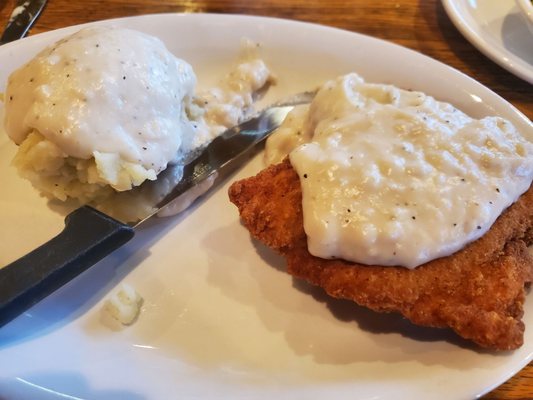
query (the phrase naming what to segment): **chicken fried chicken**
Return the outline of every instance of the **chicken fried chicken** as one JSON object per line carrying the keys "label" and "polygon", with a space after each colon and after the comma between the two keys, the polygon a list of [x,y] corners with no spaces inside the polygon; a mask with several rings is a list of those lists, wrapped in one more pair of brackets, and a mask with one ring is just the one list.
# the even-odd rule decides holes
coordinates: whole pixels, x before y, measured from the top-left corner
{"label": "chicken fried chicken", "polygon": [[238,208],[243,223],[254,237],[285,257],[289,274],[321,287],[332,297],[352,300],[358,304],[379,312],[399,312],[415,324],[432,327],[449,327],[462,337],[470,340],[482,347],[494,350],[509,350],[519,348],[523,343],[524,324],[522,320],[526,290],[533,278],[533,257],[527,249],[533,242],[533,192],[531,188],[501,215],[485,235],[452,255],[436,259],[413,269],[398,267],[359,264],[338,259],[324,259],[312,256],[307,249],[307,238],[303,227],[302,198],[299,178],[287,158],[283,163],[270,166],[256,176],[233,183],[229,190],[230,199]]}

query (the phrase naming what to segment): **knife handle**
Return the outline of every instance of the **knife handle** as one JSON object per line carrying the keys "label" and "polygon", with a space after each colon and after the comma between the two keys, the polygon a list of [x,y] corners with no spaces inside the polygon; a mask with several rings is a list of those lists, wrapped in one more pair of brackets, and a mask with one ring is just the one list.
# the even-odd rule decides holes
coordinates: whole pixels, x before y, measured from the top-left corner
{"label": "knife handle", "polygon": [[52,239],[28,254],[8,265],[0,269],[0,327],[4,325],[62,286],[132,238],[134,234],[133,228],[118,221],[88,206],[84,206],[69,214],[65,219],[65,226],[62,232]]}

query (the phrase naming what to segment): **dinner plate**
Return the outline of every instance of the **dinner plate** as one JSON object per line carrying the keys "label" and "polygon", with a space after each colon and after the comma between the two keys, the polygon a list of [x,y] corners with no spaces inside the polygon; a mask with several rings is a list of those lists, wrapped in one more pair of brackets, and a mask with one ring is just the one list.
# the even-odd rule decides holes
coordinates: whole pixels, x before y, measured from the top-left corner
{"label": "dinner plate", "polygon": [[[533,356],[533,329],[526,330],[524,346],[514,352],[494,353],[481,350],[445,330],[416,327],[397,316],[373,313],[350,302],[331,299],[320,290],[293,279],[285,271],[284,260],[253,240],[239,221],[237,210],[226,198],[229,182],[257,173],[263,166],[260,154],[238,172],[179,216],[150,221],[137,232],[135,239],[0,330],[0,398],[33,399],[164,399],[168,398],[345,399],[471,399],[497,386],[525,366]],[[260,44],[261,55],[278,77],[277,85],[268,93],[263,103],[312,87],[339,74],[356,71],[370,81],[392,83],[405,88],[422,90],[442,100],[450,102],[477,118],[494,113],[509,119],[525,132],[533,131],[529,120],[503,99],[462,73],[416,52],[367,36],[311,24],[269,18],[227,15],[172,14],[143,16],[102,22],[137,29],[160,37],[174,54],[192,63],[202,87],[210,86],[227,71],[238,56],[241,38],[248,38]],[[47,202],[9,165],[16,148],[3,134],[0,140],[0,231],[0,265],[5,265],[61,230],[64,209],[55,202]],[[118,328],[102,311],[105,300],[123,281],[134,287],[145,298],[141,314],[132,326]],[[79,28],[73,27],[32,37],[0,47],[0,81],[4,83],[9,72],[31,57],[45,45]],[[529,327],[533,326],[533,301],[527,299],[524,320]]]}
{"label": "dinner plate", "polygon": [[514,0],[442,0],[446,12],[459,31],[476,47],[489,58],[510,72],[532,84],[533,82],[533,37]]}

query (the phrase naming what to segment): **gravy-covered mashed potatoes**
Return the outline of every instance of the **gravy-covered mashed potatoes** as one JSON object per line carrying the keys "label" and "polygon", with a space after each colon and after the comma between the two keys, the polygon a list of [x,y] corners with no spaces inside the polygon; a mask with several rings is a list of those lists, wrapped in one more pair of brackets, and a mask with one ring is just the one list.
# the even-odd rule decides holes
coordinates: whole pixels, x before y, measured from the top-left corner
{"label": "gravy-covered mashed potatoes", "polygon": [[59,199],[76,198],[83,203],[98,202],[113,193],[129,190],[147,180],[154,180],[163,169],[208,142],[223,130],[238,123],[252,106],[253,94],[264,86],[270,78],[270,73],[263,62],[257,59],[248,60],[240,64],[220,87],[199,95],[195,95],[196,77],[191,66],[170,53],[159,39],[133,30],[108,27],[89,27],[65,38],[41,51],[36,57],[10,75],[5,94],[5,127],[8,135],[19,147],[14,162],[20,173],[46,194]]}
{"label": "gravy-covered mashed potatoes", "polygon": [[293,111],[282,126],[267,142],[267,161],[271,163],[279,161],[289,154],[291,164],[299,176],[302,188],[304,225],[310,253],[321,258],[338,258],[368,265],[401,266],[412,268],[437,258],[451,254],[483,235],[501,213],[529,188],[533,177],[533,138],[517,131],[511,123],[499,117],[489,117],[479,120],[470,117],[452,106],[419,92],[403,90],[393,86],[367,83],[355,73],[324,83],[311,105]]}

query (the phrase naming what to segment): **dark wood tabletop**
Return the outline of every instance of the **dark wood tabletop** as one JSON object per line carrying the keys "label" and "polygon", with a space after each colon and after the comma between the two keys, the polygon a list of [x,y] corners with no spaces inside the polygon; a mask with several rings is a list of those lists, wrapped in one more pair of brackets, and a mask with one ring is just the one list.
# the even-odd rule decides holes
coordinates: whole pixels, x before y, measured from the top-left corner
{"label": "dark wood tabletop", "polygon": [[[284,0],[107,0],[49,0],[40,18],[31,30],[30,35],[72,25],[110,18],[157,13],[194,12],[227,13],[271,16],[318,23],[378,37],[410,48],[441,61],[474,78],[513,104],[529,118],[533,119],[533,86],[509,73],[484,56],[464,38],[451,22],[445,12],[440,0]],[[533,399],[533,362],[518,374],[483,398],[487,400]],[[6,22],[16,4],[16,0],[0,0],[0,28]]]}

